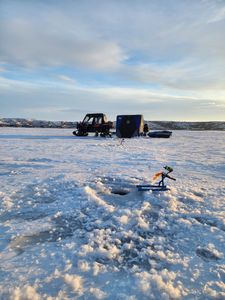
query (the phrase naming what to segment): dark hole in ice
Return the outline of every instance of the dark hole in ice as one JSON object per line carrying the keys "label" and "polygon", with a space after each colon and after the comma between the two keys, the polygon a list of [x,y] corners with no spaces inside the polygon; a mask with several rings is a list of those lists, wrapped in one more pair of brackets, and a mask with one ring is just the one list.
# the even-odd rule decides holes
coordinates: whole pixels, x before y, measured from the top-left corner
{"label": "dark hole in ice", "polygon": [[125,189],[113,189],[111,192],[112,194],[121,195],[121,196],[126,195],[130,192],[129,191]]}

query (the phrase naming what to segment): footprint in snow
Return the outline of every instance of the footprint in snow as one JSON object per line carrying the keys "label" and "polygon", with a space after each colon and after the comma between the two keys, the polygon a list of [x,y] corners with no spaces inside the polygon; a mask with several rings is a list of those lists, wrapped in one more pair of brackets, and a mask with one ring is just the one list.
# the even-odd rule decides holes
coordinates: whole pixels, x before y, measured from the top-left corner
{"label": "footprint in snow", "polygon": [[201,247],[197,248],[196,253],[197,255],[205,261],[209,262],[210,261],[216,261],[220,259],[220,257],[214,252],[206,248],[199,248]]}

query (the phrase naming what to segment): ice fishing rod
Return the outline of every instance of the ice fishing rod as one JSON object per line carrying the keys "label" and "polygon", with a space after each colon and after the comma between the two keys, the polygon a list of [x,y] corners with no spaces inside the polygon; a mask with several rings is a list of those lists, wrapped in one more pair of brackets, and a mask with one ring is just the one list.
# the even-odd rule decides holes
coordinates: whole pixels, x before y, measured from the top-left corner
{"label": "ice fishing rod", "polygon": [[153,185],[149,185],[145,184],[139,185],[136,186],[139,192],[140,191],[150,191],[148,190],[155,191],[165,191],[169,190],[165,184],[164,180],[167,178],[176,181],[176,179],[175,178],[170,176],[169,174],[173,172],[173,168],[169,167],[170,166],[165,166],[164,169],[168,172],[162,172],[156,173],[153,177],[153,181],[154,181],[161,177],[161,180],[157,183],[159,184]]}

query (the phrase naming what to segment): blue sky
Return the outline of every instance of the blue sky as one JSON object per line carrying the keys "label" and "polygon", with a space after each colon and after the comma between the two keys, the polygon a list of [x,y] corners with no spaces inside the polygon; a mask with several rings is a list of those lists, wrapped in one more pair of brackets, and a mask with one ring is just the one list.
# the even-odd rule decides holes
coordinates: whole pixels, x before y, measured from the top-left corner
{"label": "blue sky", "polygon": [[113,0],[85,0],[81,1],[71,0],[41,0],[37,1],[23,0],[0,0],[0,117],[19,117],[54,120],[80,120],[86,112],[104,112],[113,120],[117,114],[143,114],[146,120],[169,120],[196,121],[225,120],[225,0]]}

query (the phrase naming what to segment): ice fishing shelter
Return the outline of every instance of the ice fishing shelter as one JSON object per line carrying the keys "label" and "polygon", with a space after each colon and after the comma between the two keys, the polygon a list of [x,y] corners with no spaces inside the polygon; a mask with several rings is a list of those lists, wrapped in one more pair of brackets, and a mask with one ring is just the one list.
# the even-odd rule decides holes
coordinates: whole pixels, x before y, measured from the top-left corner
{"label": "ice fishing shelter", "polygon": [[116,133],[117,137],[122,138],[130,138],[141,135],[143,133],[144,121],[143,115],[118,115],[116,121]]}

